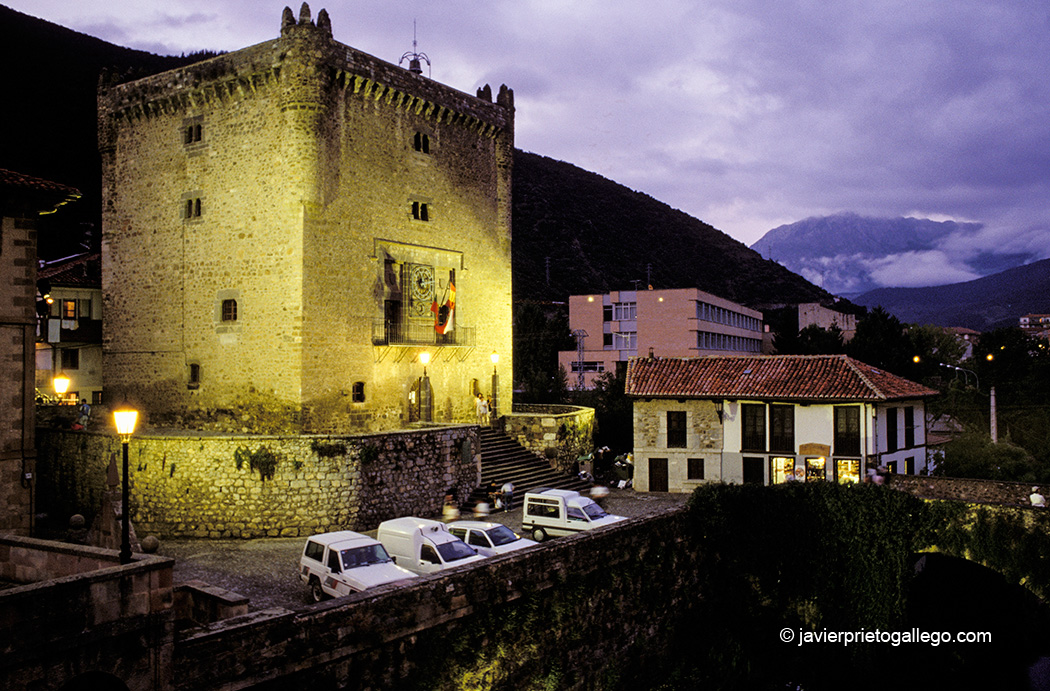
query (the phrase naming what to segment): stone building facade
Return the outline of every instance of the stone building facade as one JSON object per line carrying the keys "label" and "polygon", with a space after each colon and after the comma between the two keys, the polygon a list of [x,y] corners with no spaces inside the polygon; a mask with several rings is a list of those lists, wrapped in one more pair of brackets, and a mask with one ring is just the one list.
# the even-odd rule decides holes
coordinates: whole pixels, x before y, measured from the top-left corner
{"label": "stone building facade", "polygon": [[[513,147],[513,91],[502,86],[494,102],[488,85],[473,97],[334,41],[326,10],[314,22],[305,3],[297,20],[286,7],[279,38],[182,68],[128,83],[102,85],[99,96],[99,142],[103,168],[104,373],[109,400],[127,399],[153,418],[188,426],[224,411],[243,421],[248,432],[331,432],[394,430],[420,418],[420,381],[426,367],[434,422],[473,420],[473,394],[493,395],[487,385],[491,352],[511,372],[511,170]],[[509,376],[497,396],[509,410],[513,398]]]}
{"label": "stone building facade", "polygon": [[0,533],[29,534],[32,528],[36,455],[35,444],[35,373],[37,233],[35,219],[80,196],[77,190],[59,184],[10,171],[0,169],[0,412]]}

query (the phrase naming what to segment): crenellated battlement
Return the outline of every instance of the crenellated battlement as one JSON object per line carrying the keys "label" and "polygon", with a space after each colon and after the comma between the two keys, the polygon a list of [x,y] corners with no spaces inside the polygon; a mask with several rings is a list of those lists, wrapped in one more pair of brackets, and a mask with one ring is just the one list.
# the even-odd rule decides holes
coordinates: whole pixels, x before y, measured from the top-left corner
{"label": "crenellated battlement", "polygon": [[[404,108],[435,122],[462,126],[490,137],[513,126],[513,90],[501,85],[495,104],[488,84],[472,96],[338,42],[332,38],[331,20],[323,8],[314,24],[308,4],[303,4],[297,21],[289,7],[284,8],[280,38],[184,67],[123,84],[100,85],[100,111],[118,119],[133,119],[189,112],[212,104],[252,97],[264,90],[281,89],[286,105],[321,101],[336,89],[395,108]],[[317,69],[312,79],[302,79],[302,69]],[[308,96],[299,93],[311,81],[314,92]]]}

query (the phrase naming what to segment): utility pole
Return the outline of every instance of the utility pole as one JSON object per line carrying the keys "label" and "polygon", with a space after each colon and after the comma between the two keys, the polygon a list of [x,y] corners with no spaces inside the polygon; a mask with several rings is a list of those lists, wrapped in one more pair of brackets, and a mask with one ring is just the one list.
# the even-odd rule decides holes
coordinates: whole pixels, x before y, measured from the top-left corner
{"label": "utility pole", "polygon": [[996,393],[995,387],[991,385],[990,390],[990,434],[992,442],[997,443],[998,441],[997,424],[997,416]]}

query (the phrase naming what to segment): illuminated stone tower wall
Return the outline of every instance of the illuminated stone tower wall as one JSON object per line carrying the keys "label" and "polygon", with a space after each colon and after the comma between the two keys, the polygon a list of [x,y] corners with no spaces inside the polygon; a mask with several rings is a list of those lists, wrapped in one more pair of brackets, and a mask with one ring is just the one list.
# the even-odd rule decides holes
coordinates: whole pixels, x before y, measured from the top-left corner
{"label": "illuminated stone tower wall", "polygon": [[[473,421],[475,389],[491,395],[491,352],[500,353],[500,409],[509,410],[512,394],[510,177],[513,146],[513,92],[502,86],[494,103],[487,85],[473,97],[334,41],[327,13],[322,9],[315,24],[305,4],[297,20],[286,8],[280,38],[184,68],[137,81],[100,87],[99,137],[103,168],[104,373],[109,400],[124,398],[143,407],[154,421],[200,427],[224,414],[249,431],[393,430],[417,419],[421,352],[430,352],[429,374],[435,422]],[[432,309],[449,303],[455,286],[450,328],[439,334]]]}

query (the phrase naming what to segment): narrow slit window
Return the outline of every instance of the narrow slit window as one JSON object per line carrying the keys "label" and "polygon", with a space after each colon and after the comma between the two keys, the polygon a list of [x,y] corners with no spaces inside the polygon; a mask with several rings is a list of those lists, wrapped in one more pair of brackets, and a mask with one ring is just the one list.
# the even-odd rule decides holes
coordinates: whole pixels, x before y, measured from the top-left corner
{"label": "narrow slit window", "polygon": [[421,153],[426,154],[430,154],[430,143],[428,134],[416,132],[414,136],[413,145],[414,150]]}
{"label": "narrow slit window", "polygon": [[423,221],[428,221],[429,217],[428,204],[420,202],[412,202],[412,213],[413,219]]}
{"label": "narrow slit window", "polygon": [[202,199],[199,197],[187,197],[184,202],[184,219],[193,219],[201,217],[202,213]]}

